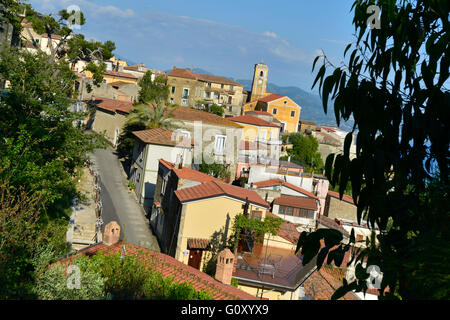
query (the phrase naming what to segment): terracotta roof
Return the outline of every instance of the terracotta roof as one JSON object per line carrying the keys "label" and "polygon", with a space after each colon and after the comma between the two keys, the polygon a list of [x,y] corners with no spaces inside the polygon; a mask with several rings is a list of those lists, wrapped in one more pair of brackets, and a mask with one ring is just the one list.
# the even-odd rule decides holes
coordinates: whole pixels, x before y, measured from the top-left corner
{"label": "terracotta roof", "polygon": [[313,210],[316,211],[317,209],[317,204],[315,199],[303,197],[296,196],[282,195],[281,197],[277,198],[274,200],[274,204],[277,204],[283,206],[298,208],[309,210]]}
{"label": "terracotta roof", "polygon": [[172,71],[168,74],[168,76],[184,78],[190,79],[197,80],[197,78],[194,73],[187,69],[185,69],[173,67]]}
{"label": "terracotta roof", "polygon": [[183,136],[182,139],[178,139],[176,132],[171,131],[163,128],[153,128],[155,129],[150,129],[132,132],[135,136],[145,143],[162,145],[173,146],[177,146],[190,148],[193,144],[192,139]]}
{"label": "terracotta roof", "polygon": [[225,77],[219,76],[210,75],[195,73],[192,72],[188,69],[173,67],[172,71],[168,74],[168,76],[184,78],[196,80],[201,81],[209,82],[239,86],[243,87],[244,85],[231,80]]}
{"label": "terracotta roof", "polygon": [[230,285],[226,285],[218,281],[197,269],[182,263],[170,256],[128,243],[119,242],[113,245],[108,246],[103,243],[98,244],[81,251],[70,259],[83,254],[91,256],[99,252],[106,254],[116,254],[120,253],[122,249],[122,245],[125,245],[127,255],[138,256],[148,264],[149,268],[155,268],[156,271],[161,273],[165,277],[173,277],[173,282],[180,283],[186,282],[191,284],[197,290],[210,290],[215,300],[259,300],[258,298],[247,293]]}
{"label": "terracotta roof", "polygon": [[[303,285],[305,290],[305,294],[310,295],[316,300],[330,300],[332,296],[337,289],[342,286],[342,277],[345,277],[345,272],[338,268],[331,268],[324,266],[319,270],[314,271],[309,278],[305,281]],[[350,292],[338,300],[360,300],[356,295]]]}
{"label": "terracotta roof", "polygon": [[129,73],[122,72],[110,71],[105,71],[104,74],[105,76],[118,77],[126,78],[134,80],[135,80],[139,79],[133,75]]}
{"label": "terracotta roof", "polygon": [[[297,244],[300,236],[300,232],[297,229],[294,224],[288,221],[284,220],[280,228],[278,235],[279,236],[288,241],[294,244]],[[280,218],[280,217],[268,211],[265,216],[271,216],[276,218]]]}
{"label": "terracotta roof", "polygon": [[[342,200],[343,201],[345,201],[349,203],[354,204],[353,197],[352,197],[348,195],[344,194]],[[332,191],[328,191],[328,195],[335,198],[340,199],[339,193],[337,192]]]}
{"label": "terracotta roof", "polygon": [[270,180],[262,181],[253,183],[253,185],[259,188],[273,186],[282,185],[290,189],[291,189],[315,199],[319,198],[312,193],[300,187],[296,186],[281,179],[272,179]]}
{"label": "terracotta roof", "polygon": [[318,223],[323,225],[329,228],[337,230],[341,232],[344,236],[348,237],[350,236],[349,232],[344,229],[342,225],[339,224],[333,219],[323,215],[320,215],[318,219],[317,220]]}
{"label": "terracotta roof", "polygon": [[273,94],[273,93],[269,95],[258,100],[258,101],[267,102],[271,102],[275,100],[277,100],[281,98],[286,97],[286,95]]}
{"label": "terracotta roof", "polygon": [[220,181],[222,181],[214,177],[196,170],[186,167],[183,166],[181,169],[177,168],[175,168],[173,163],[170,162],[160,158],[159,162],[163,165],[170,170],[171,170],[181,179],[189,180],[204,183],[202,182],[207,182],[215,180]]}
{"label": "terracotta roof", "polygon": [[[51,39],[57,40],[61,40],[62,38],[62,36],[55,34],[51,34]],[[42,34],[41,37],[44,38],[49,38],[48,34]]]}
{"label": "terracotta roof", "polygon": [[180,189],[175,191],[175,194],[180,201],[181,202],[187,202],[195,200],[207,199],[209,198],[221,196],[228,196],[242,201],[246,201],[247,197],[250,203],[266,208],[269,208],[269,204],[266,202],[254,191],[234,186],[221,182],[214,180],[214,181],[203,183],[199,185],[187,188]]}
{"label": "terracotta roof", "polygon": [[121,81],[117,81],[109,83],[110,86],[116,87],[120,87],[126,85],[130,85],[130,83]]}
{"label": "terracotta roof", "polygon": [[236,86],[244,87],[244,85],[229,79],[225,77],[220,76],[208,75],[204,74],[200,74],[196,73],[197,79],[201,81],[210,82],[216,83],[225,84]]}
{"label": "terracotta roof", "polygon": [[89,102],[95,104],[97,108],[98,108],[114,112],[120,111],[125,113],[129,113],[133,107],[133,103],[128,101],[115,100],[106,98],[102,98],[98,97],[100,98],[94,98],[94,100],[89,100]]}
{"label": "terracotta roof", "polygon": [[273,116],[271,113],[263,111],[253,110],[251,111],[247,111],[246,114],[256,113],[257,114],[262,115],[274,117]]}
{"label": "terracotta roof", "polygon": [[305,124],[316,125],[316,123],[312,121],[300,120],[301,125],[302,124]]}
{"label": "terracotta roof", "polygon": [[188,249],[206,249],[209,245],[209,240],[207,239],[187,238],[187,245]]}
{"label": "terracotta roof", "polygon": [[335,142],[339,144],[341,144],[341,142],[337,139],[331,136],[330,135],[323,132],[318,131],[318,132],[315,133],[319,135],[320,135]]}
{"label": "terracotta roof", "polygon": [[227,119],[221,117],[214,114],[198,110],[187,107],[177,107],[172,109],[171,110],[175,119],[187,121],[199,121],[210,124],[223,126],[241,128],[242,126],[238,124]]}
{"label": "terracotta roof", "polygon": [[277,125],[273,123],[267,121],[254,116],[249,115],[246,115],[242,116],[237,116],[229,118],[227,119],[235,122],[249,124],[257,126],[274,127],[279,128],[279,125]]}

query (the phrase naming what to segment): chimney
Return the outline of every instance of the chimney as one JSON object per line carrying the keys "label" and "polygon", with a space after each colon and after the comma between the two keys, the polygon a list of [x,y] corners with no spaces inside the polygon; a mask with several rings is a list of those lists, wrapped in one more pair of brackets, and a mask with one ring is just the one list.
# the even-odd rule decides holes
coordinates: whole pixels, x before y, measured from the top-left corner
{"label": "chimney", "polygon": [[233,271],[235,260],[235,255],[227,248],[226,248],[218,254],[217,262],[216,267],[215,279],[227,285],[231,285],[231,283]]}
{"label": "chimney", "polygon": [[103,239],[103,243],[109,246],[114,244],[118,242],[120,238],[120,228],[119,224],[115,221],[112,221],[105,226],[105,229]]}

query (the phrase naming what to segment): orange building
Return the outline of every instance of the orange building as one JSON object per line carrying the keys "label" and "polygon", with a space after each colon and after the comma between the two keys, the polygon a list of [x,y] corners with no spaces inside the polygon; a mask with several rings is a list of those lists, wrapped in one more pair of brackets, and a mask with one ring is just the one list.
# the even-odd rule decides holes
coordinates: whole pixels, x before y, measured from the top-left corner
{"label": "orange building", "polygon": [[259,63],[255,65],[253,81],[251,94],[249,95],[250,99],[244,106],[243,110],[244,114],[250,111],[263,111],[272,114],[276,119],[282,123],[282,132],[294,133],[299,131],[298,130],[300,119],[301,107],[286,95],[280,95],[267,92],[268,74],[268,67],[263,63]]}

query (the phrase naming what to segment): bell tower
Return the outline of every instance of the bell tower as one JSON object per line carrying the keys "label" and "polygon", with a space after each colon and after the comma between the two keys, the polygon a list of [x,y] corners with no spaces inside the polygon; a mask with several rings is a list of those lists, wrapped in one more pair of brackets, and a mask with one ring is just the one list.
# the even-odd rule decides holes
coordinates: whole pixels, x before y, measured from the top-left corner
{"label": "bell tower", "polygon": [[254,101],[264,97],[266,93],[268,74],[268,66],[262,62],[257,64],[256,64],[254,68],[254,72],[252,88],[250,101]]}

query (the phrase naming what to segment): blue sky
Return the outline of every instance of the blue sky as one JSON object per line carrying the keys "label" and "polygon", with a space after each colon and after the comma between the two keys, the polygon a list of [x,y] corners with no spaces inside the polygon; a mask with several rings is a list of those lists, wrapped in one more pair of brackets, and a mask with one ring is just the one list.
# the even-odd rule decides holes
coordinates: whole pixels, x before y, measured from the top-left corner
{"label": "blue sky", "polygon": [[269,66],[269,81],[282,86],[296,86],[309,91],[314,78],[310,68],[315,57],[322,49],[337,65],[341,61],[346,44],[353,41],[352,17],[350,11],[353,0],[274,0],[270,1],[258,0],[229,1],[206,0],[136,1],[74,0],[28,0],[34,8],[45,13],[56,12],[71,5],[78,5],[85,14],[87,22],[80,31],[88,37],[103,41],[108,40],[115,41],[117,48],[116,53],[132,61],[145,63],[148,67],[165,70],[177,67],[195,67],[207,70],[215,74],[238,79],[251,79],[254,64],[263,61]]}

